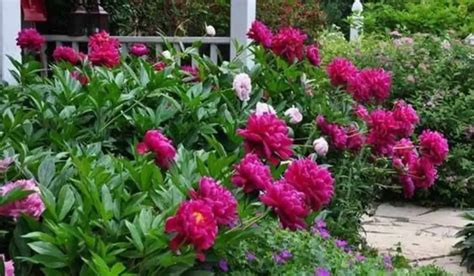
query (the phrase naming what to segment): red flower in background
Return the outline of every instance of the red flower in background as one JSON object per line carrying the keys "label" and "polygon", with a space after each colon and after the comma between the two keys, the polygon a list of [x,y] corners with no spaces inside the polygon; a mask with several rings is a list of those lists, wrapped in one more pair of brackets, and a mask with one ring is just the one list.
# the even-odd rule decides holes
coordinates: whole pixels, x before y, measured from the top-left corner
{"label": "red flower in background", "polygon": [[432,186],[436,179],[437,175],[437,171],[433,163],[428,159],[422,157],[417,159],[409,164],[409,176],[411,177],[415,187],[419,188],[426,189]]}
{"label": "red flower in background", "polygon": [[148,53],[149,55],[149,50],[145,44],[139,43],[134,43],[131,48],[130,51],[131,54],[138,57],[147,55]]}
{"label": "red flower in background", "polygon": [[57,47],[56,47],[53,53],[53,57],[55,61],[65,61],[70,63],[74,65],[78,63],[82,60],[80,55],[77,51],[70,47],[61,46]]}
{"label": "red flower in background", "polygon": [[192,81],[199,81],[200,79],[199,73],[199,69],[196,67],[195,67],[188,65],[184,65],[180,67],[183,72],[191,77],[192,77]]}
{"label": "red flower in background", "polygon": [[320,128],[322,133],[331,137],[331,143],[338,149],[345,149],[347,144],[347,135],[343,127],[336,124],[334,124],[328,123],[323,115],[318,115],[316,119],[316,123],[319,128]]}
{"label": "red flower in background", "polygon": [[318,211],[322,206],[329,203],[334,193],[334,180],[328,169],[317,165],[316,162],[309,159],[300,159],[292,162],[288,167],[284,174],[284,178],[288,184],[292,185],[299,191],[305,194],[307,203],[314,211]]}
{"label": "red flower in background", "polygon": [[360,133],[358,129],[354,126],[352,125],[348,127],[347,128],[346,132],[347,136],[347,139],[346,148],[352,151],[360,151],[364,144],[365,144],[366,138],[364,134]]}
{"label": "red flower in background", "polygon": [[321,62],[320,53],[318,47],[312,44],[306,47],[306,56],[310,63],[315,66],[319,66]]}
{"label": "red flower in background", "polygon": [[438,165],[444,162],[449,152],[449,148],[447,140],[442,134],[436,131],[424,130],[419,138],[420,151],[421,155],[431,161],[433,164]]}
{"label": "red flower in background", "polygon": [[305,47],[304,42],[308,36],[300,30],[295,28],[290,27],[286,27],[280,29],[278,33],[273,37],[272,42],[272,51],[276,54],[285,59],[291,63],[302,60],[304,55]]}
{"label": "red flower in background", "polygon": [[237,134],[244,138],[244,145],[246,153],[255,153],[259,156],[266,159],[274,164],[278,164],[280,160],[287,160],[293,155],[292,144],[292,139],[289,138],[288,133],[288,128],[285,122],[277,117],[276,115],[269,113],[264,113],[259,116],[254,113],[249,116],[246,128],[237,130]]}
{"label": "red flower in background", "polygon": [[87,85],[89,82],[89,78],[84,74],[78,71],[72,71],[70,74],[72,75],[70,76],[80,82],[81,85]]}
{"label": "red flower in background", "polygon": [[219,225],[232,225],[237,219],[237,202],[231,192],[226,189],[217,182],[217,181],[210,177],[202,177],[199,182],[199,187],[198,191],[191,191],[190,195],[192,199],[197,199],[201,200],[211,207],[214,217]]}
{"label": "red flower in background", "polygon": [[157,71],[160,71],[164,69],[165,67],[166,69],[166,63],[164,62],[155,62],[157,63],[153,64],[153,68]]}
{"label": "red flower in background", "polygon": [[416,124],[419,123],[419,118],[416,112],[410,104],[406,104],[403,100],[398,100],[395,104],[392,110],[394,119],[398,122],[397,131],[397,135],[403,137],[407,137],[413,134]]}
{"label": "red flower in background", "polygon": [[194,246],[199,260],[203,261],[205,260],[205,256],[202,251],[208,249],[213,246],[218,230],[217,224],[212,211],[211,207],[207,205],[204,201],[198,200],[190,200],[181,203],[175,216],[170,217],[166,220],[165,227],[165,231],[168,233],[178,233],[170,242],[170,248],[174,251],[178,250],[183,244],[190,244]]}
{"label": "red flower in background", "polygon": [[348,86],[347,90],[353,97],[357,101],[361,102],[365,102],[373,100],[380,103],[387,99],[390,94],[391,82],[391,76],[386,72],[382,69],[373,69],[370,68],[361,70],[358,74],[355,74],[352,78],[348,78]]}
{"label": "red flower in background", "polygon": [[139,154],[144,154],[152,150],[155,154],[155,161],[161,168],[168,169],[173,161],[176,154],[176,151],[170,139],[165,136],[158,130],[148,130],[145,134],[143,141],[137,145],[136,149]]}
{"label": "red flower in background", "polygon": [[263,23],[257,20],[253,22],[251,27],[247,34],[248,37],[252,39],[266,48],[270,48],[272,44],[272,39],[273,35],[270,29]]}
{"label": "red flower in background", "polygon": [[353,78],[357,74],[358,70],[350,61],[344,58],[337,57],[330,62],[327,67],[326,71],[330,79],[331,84],[334,86],[346,86],[349,80],[349,79]]}
{"label": "red flower in background", "polygon": [[281,223],[284,228],[288,228],[294,230],[305,228],[306,225],[304,219],[308,216],[310,211],[305,202],[305,193],[300,192],[284,180],[280,180],[269,186],[266,190],[264,194],[260,196],[260,200],[266,205],[272,208],[278,216]]}
{"label": "red flower in background", "polygon": [[116,66],[120,63],[120,59],[119,44],[118,39],[112,38],[107,32],[103,31],[92,35],[89,39],[89,59],[92,63],[94,65],[110,67],[110,68]]}
{"label": "red flower in background", "polygon": [[23,29],[18,33],[17,40],[17,45],[22,48],[20,49],[27,50],[34,52],[39,52],[44,44],[45,43],[45,39],[38,33],[36,29],[32,28],[25,28],[27,29]]}
{"label": "red flower in background", "polygon": [[393,150],[393,146],[396,142],[395,132],[398,125],[393,116],[393,112],[380,109],[378,109],[371,112],[369,117],[367,123],[370,129],[367,138],[367,143],[371,145],[373,151],[377,154],[390,156]]}
{"label": "red flower in background", "polygon": [[271,172],[269,167],[263,164],[256,154],[248,153],[239,163],[234,166],[235,171],[231,180],[234,185],[238,187],[242,187],[245,193],[249,193],[255,191],[265,190],[268,186],[272,184],[272,177]]}

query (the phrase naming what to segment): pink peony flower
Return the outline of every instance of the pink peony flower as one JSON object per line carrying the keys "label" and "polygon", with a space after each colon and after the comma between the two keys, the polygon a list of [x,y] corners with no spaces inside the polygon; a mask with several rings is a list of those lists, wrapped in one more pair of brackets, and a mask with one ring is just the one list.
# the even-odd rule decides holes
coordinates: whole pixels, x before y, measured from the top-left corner
{"label": "pink peony flower", "polygon": [[319,138],[314,140],[313,143],[313,147],[318,156],[324,156],[327,154],[329,147],[327,141],[322,137]]}
{"label": "pink peony flower", "polygon": [[288,128],[284,121],[280,120],[276,115],[269,113],[264,113],[258,116],[254,113],[249,116],[246,128],[237,130],[237,134],[244,138],[244,146],[247,153],[251,152],[255,153],[259,156],[266,159],[274,164],[278,164],[280,160],[287,160],[293,155],[292,144],[292,140],[288,136]]}
{"label": "pink peony flower", "polygon": [[73,71],[70,73],[72,78],[76,79],[80,84],[84,86],[88,84],[89,83],[89,79],[86,74],[81,73],[78,71]]}
{"label": "pink peony flower", "polygon": [[199,187],[198,191],[191,191],[190,195],[192,199],[197,199],[201,200],[211,207],[215,218],[219,226],[220,225],[232,225],[237,219],[237,202],[231,192],[226,189],[217,182],[217,181],[210,177],[202,177],[199,182]]}
{"label": "pink peony flower", "polygon": [[318,211],[322,206],[329,203],[334,193],[334,180],[328,169],[317,165],[316,162],[309,159],[300,159],[292,162],[288,167],[284,174],[284,178],[289,184],[293,186],[299,191],[305,194],[307,203],[314,211]]}
{"label": "pink peony flower", "polygon": [[272,177],[271,173],[270,168],[262,163],[258,156],[252,153],[248,153],[240,162],[234,166],[234,173],[232,177],[231,181],[234,185],[238,187],[242,187],[245,193],[249,193],[255,191],[265,190],[272,182]]}
{"label": "pink peony flower", "polygon": [[10,165],[14,160],[14,159],[10,157],[6,157],[8,158],[0,159],[0,174],[5,173],[8,169]]}
{"label": "pink peony flower", "polygon": [[41,48],[45,43],[45,39],[38,33],[36,29],[32,28],[25,28],[27,29],[23,29],[18,33],[17,40],[17,44],[21,49],[26,50],[33,52],[38,52],[42,49]]}
{"label": "pink peony flower", "polygon": [[327,67],[326,70],[327,73],[333,86],[346,86],[349,80],[357,74],[358,70],[350,61],[344,58],[337,57],[330,62]]}
{"label": "pink peony flower", "polygon": [[278,216],[283,228],[294,230],[305,228],[306,226],[304,219],[309,215],[310,211],[305,202],[305,194],[296,190],[293,186],[289,184],[284,180],[280,180],[269,186],[263,195],[260,196],[260,200],[266,205],[272,208]]}
{"label": "pink peony flower", "polygon": [[135,56],[139,57],[144,56],[149,54],[149,50],[145,44],[139,43],[134,43],[130,49],[130,53]]}
{"label": "pink peony flower", "polygon": [[303,116],[297,107],[293,106],[291,108],[287,109],[284,113],[284,115],[289,117],[290,119],[290,123],[295,124],[299,123],[303,120]]}
{"label": "pink peony flower", "polygon": [[165,136],[158,130],[148,130],[145,134],[144,138],[142,142],[138,144],[136,149],[138,154],[144,154],[152,150],[155,154],[155,160],[158,165],[162,168],[167,169],[169,168],[176,155],[176,151],[170,139]]}
{"label": "pink peony flower", "polygon": [[40,190],[34,180],[17,180],[19,181],[12,182],[0,187],[0,196],[4,196],[12,190],[16,188],[20,188],[26,191],[30,191],[34,192],[24,198],[0,206],[0,215],[12,217],[16,219],[22,214],[28,215],[37,219],[41,216],[45,209],[45,206],[41,198],[41,194]]}
{"label": "pink peony flower", "polygon": [[419,123],[419,118],[416,112],[410,104],[406,104],[403,100],[398,100],[395,104],[392,110],[394,119],[397,121],[397,127],[396,134],[402,137],[407,137],[413,134],[416,124]]}
{"label": "pink peony flower", "polygon": [[433,164],[438,165],[444,162],[447,157],[449,150],[448,142],[447,141],[442,134],[436,131],[424,130],[419,137],[420,152],[422,156],[430,160]]}
{"label": "pink peony flower", "polygon": [[200,79],[199,73],[199,69],[196,67],[195,67],[188,65],[185,65],[181,66],[181,71],[185,72],[184,73],[192,78],[192,81],[199,81]]}
{"label": "pink peony flower", "polygon": [[268,104],[260,102],[259,101],[256,105],[255,115],[259,116],[265,113],[274,114],[276,115],[276,112],[272,106]]}
{"label": "pink peony flower", "polygon": [[265,48],[270,48],[272,44],[272,39],[273,35],[271,31],[266,25],[261,22],[257,20],[255,20],[247,34],[248,37],[261,45]]}
{"label": "pink peony flower", "polygon": [[285,59],[291,63],[302,60],[304,53],[304,42],[308,36],[301,31],[301,30],[290,27],[286,27],[280,29],[278,33],[273,37],[272,42],[272,51],[276,54]]}
{"label": "pink peony flower", "polygon": [[358,129],[354,126],[352,125],[348,127],[346,131],[347,135],[347,139],[346,148],[350,150],[355,152],[360,151],[364,144],[365,144],[366,138],[364,134],[360,133]]}
{"label": "pink peony flower", "polygon": [[59,46],[61,47],[56,47],[53,53],[53,57],[55,61],[64,61],[68,62],[73,65],[77,64],[81,61],[81,57],[77,51],[70,47],[69,47]]}
{"label": "pink peony flower", "polygon": [[318,47],[312,44],[306,47],[306,56],[310,63],[315,66],[320,66],[321,60],[319,51]]}
{"label": "pink peony flower", "polygon": [[409,164],[409,174],[411,177],[416,188],[421,188],[426,189],[432,186],[437,176],[437,171],[432,162],[426,158],[422,157],[417,159]]}
{"label": "pink peony flower", "polygon": [[400,159],[401,163],[406,166],[407,165],[415,160],[418,156],[418,154],[411,140],[403,138],[394,145],[393,150],[393,158],[397,158]]}
{"label": "pink peony flower", "polygon": [[15,276],[14,269],[14,264],[13,260],[7,261],[6,260],[4,255],[2,254],[0,254],[0,261],[3,262],[4,272],[4,276]]}
{"label": "pink peony flower", "polygon": [[190,244],[194,246],[197,254],[197,258],[201,261],[205,261],[205,256],[202,251],[210,248],[213,246],[218,230],[217,223],[214,217],[211,207],[202,200],[190,200],[181,203],[175,216],[170,217],[166,220],[165,227],[165,232],[170,233],[177,233],[170,242],[170,248],[174,251],[178,250],[183,244]]}
{"label": "pink peony flower", "polygon": [[120,61],[119,43],[117,39],[111,38],[107,32],[103,31],[98,33],[93,34],[89,39],[89,59],[93,65],[104,66],[112,68],[118,65]]}
{"label": "pink peony flower", "polygon": [[361,102],[365,102],[373,100],[380,103],[387,99],[390,94],[391,84],[391,76],[386,72],[382,69],[372,69],[364,69],[362,70],[352,78],[349,78],[348,89],[347,87],[348,92],[352,95],[355,100]]}
{"label": "pink peony flower", "polygon": [[162,62],[155,62],[157,63],[153,64],[153,68],[157,71],[160,71],[166,68],[166,63]]}
{"label": "pink peony flower", "polygon": [[316,119],[316,123],[319,128],[320,128],[322,133],[331,137],[331,142],[337,149],[341,149],[341,150],[346,148],[347,140],[347,135],[343,127],[336,124],[332,124],[327,122],[324,116],[320,115],[318,115]]}
{"label": "pink peony flower", "polygon": [[240,100],[246,102],[250,99],[251,89],[252,91],[251,81],[250,77],[245,73],[241,73],[236,75],[233,81],[233,89]]}
{"label": "pink peony flower", "polygon": [[369,117],[367,123],[370,129],[367,138],[367,143],[371,145],[373,151],[377,154],[390,156],[392,153],[394,144],[396,143],[396,138],[394,133],[398,125],[393,116],[393,112],[380,109],[378,109],[371,112]]}
{"label": "pink peony flower", "polygon": [[358,104],[357,104],[353,106],[354,115],[358,117],[360,119],[366,121],[370,118],[368,110],[362,105]]}

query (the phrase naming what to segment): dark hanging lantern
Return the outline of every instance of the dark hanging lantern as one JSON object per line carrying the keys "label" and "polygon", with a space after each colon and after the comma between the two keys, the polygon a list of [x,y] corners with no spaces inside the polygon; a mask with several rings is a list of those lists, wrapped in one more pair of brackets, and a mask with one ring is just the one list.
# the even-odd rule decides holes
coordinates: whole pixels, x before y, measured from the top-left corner
{"label": "dark hanging lantern", "polygon": [[104,10],[101,4],[100,0],[95,0],[91,1],[93,2],[91,6],[91,10],[89,14],[90,23],[91,25],[90,32],[94,33],[100,31],[104,30],[107,31],[109,30],[109,17],[108,13]]}
{"label": "dark hanging lantern", "polygon": [[71,12],[71,19],[70,17],[71,22],[69,30],[69,34],[72,36],[82,36],[86,34],[87,26],[87,11],[83,2],[83,0],[78,0],[78,3],[75,10]]}

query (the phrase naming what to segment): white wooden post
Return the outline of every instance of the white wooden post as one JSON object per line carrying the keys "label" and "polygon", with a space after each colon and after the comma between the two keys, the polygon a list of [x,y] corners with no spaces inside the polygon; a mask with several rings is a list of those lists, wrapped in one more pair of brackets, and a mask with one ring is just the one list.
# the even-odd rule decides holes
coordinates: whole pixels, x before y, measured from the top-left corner
{"label": "white wooden post", "polygon": [[350,22],[351,22],[350,31],[350,41],[356,41],[358,40],[363,28],[363,18],[362,14],[363,8],[362,4],[359,0],[355,0],[352,6],[352,14]]}
{"label": "white wooden post", "polygon": [[[256,0],[231,0],[231,37],[230,54],[231,60],[237,56],[237,52],[233,44],[234,41],[236,41],[241,45],[246,46],[250,41],[247,37],[247,33],[252,23],[255,19],[256,13]],[[253,67],[253,64],[250,51],[246,50],[238,57],[249,67]]]}
{"label": "white wooden post", "polygon": [[0,0],[0,79],[8,82],[9,83],[16,83],[9,70],[13,70],[13,66],[6,55],[8,55],[17,60],[21,60],[21,50],[16,44],[16,38],[18,33],[21,29],[21,0]]}

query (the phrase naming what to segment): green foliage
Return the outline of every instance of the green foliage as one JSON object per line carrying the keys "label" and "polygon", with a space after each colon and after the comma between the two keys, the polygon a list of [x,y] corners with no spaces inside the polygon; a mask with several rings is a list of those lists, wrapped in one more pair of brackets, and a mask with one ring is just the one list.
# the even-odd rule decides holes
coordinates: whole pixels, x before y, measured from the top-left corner
{"label": "green foliage", "polygon": [[384,1],[366,4],[366,8],[364,12],[365,22],[364,29],[368,32],[386,33],[395,29],[400,29],[410,33],[415,33],[419,32],[437,34],[444,34],[449,31],[455,31],[459,37],[463,38],[474,30],[474,21],[472,14],[474,11],[474,2],[470,0],[433,0],[429,1],[421,0],[411,0],[409,1],[389,1],[389,3]]}
{"label": "green foliage", "polygon": [[472,272],[474,269],[474,224],[472,221],[474,221],[474,211],[469,211],[464,213],[463,217],[467,220],[471,221],[471,222],[464,226],[462,230],[457,233],[457,237],[463,239],[454,246],[461,251],[462,257],[462,262],[461,264],[467,267],[468,272]]}

